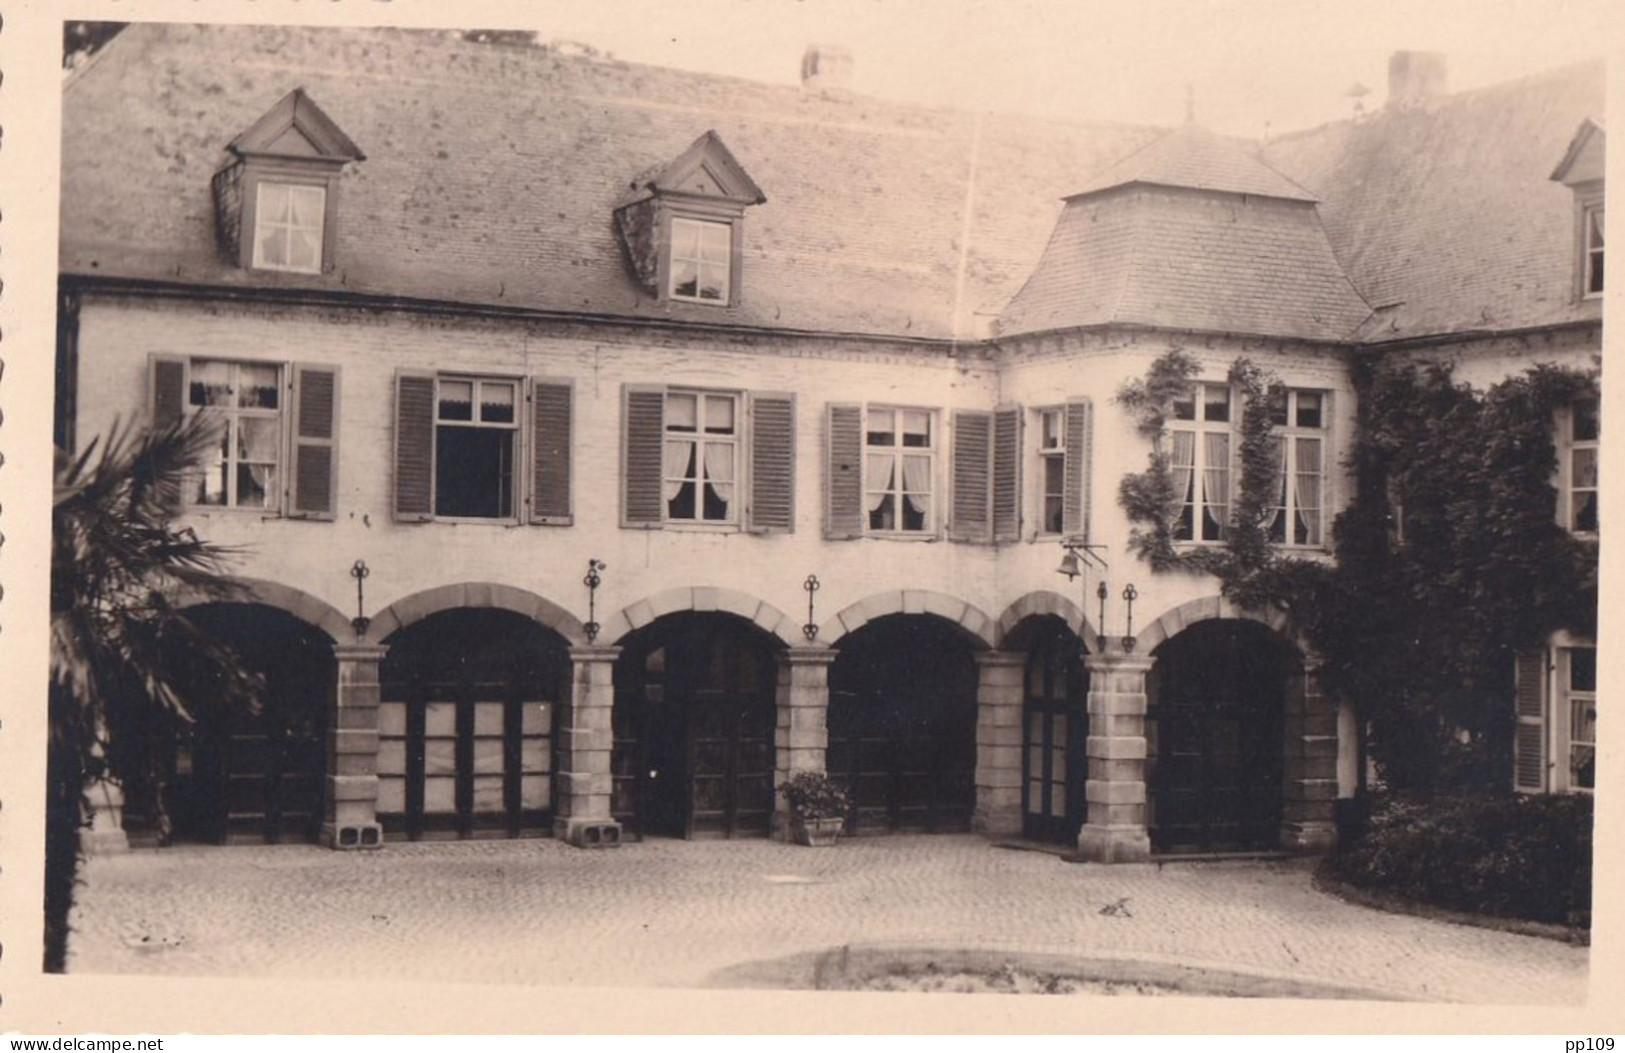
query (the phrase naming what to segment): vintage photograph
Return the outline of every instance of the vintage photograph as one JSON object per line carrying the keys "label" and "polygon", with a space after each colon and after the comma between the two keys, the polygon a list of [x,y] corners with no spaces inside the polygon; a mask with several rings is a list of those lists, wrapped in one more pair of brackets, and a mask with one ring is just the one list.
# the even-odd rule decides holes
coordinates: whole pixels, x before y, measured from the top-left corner
{"label": "vintage photograph", "polygon": [[1458,52],[1428,19],[1351,36],[1352,8],[1227,53],[1221,5],[1164,5],[1133,25],[1114,4],[848,4],[844,21],[796,5],[702,4],[732,35],[689,34],[674,9],[420,25],[303,24],[292,9],[140,22],[61,18],[60,163],[42,965],[46,973],[772,991],[864,991],[1584,1006],[1589,984],[1599,685],[1598,610],[1606,162],[1606,57],[1580,33],[1517,40],[1515,19]]}

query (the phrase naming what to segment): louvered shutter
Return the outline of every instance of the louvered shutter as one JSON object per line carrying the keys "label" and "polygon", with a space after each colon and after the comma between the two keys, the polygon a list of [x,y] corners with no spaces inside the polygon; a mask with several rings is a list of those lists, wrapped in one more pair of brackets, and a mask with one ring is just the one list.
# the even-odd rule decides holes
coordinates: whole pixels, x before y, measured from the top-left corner
{"label": "louvered shutter", "polygon": [[794,524],[795,403],[793,394],[761,393],[749,397],[751,493],[748,506],[747,529],[762,533],[793,533]]}
{"label": "louvered shutter", "polygon": [[395,428],[395,479],[394,512],[396,520],[411,522],[423,521],[433,518],[435,379],[433,373],[411,373],[397,372]]}
{"label": "louvered shutter", "polygon": [[1089,486],[1092,407],[1087,400],[1072,400],[1065,406],[1064,429],[1063,533],[1069,537],[1088,539],[1090,500]]}
{"label": "louvered shutter", "polygon": [[1517,720],[1514,743],[1514,787],[1521,792],[1543,793],[1548,789],[1548,765],[1547,761],[1545,688],[1546,678],[1546,657],[1543,651],[1518,652],[1515,659],[1515,704]]}
{"label": "louvered shutter", "polygon": [[[149,406],[154,427],[160,428],[178,423],[184,416],[186,406],[189,364],[187,359],[168,355],[154,354],[149,357]],[[183,492],[193,486],[192,481],[186,481],[163,495],[162,505],[169,514],[178,514],[184,505]]]}
{"label": "louvered shutter", "polygon": [[983,541],[991,540],[993,418],[992,413],[960,410],[953,413],[952,515],[948,535],[953,540]]}
{"label": "louvered shutter", "polygon": [[623,388],[622,505],[622,527],[658,528],[663,522],[663,488],[664,388],[626,384]]}
{"label": "louvered shutter", "polygon": [[531,378],[531,420],[529,522],[541,525],[569,525],[573,522],[572,499],[572,461],[573,385],[568,381]]}
{"label": "louvered shutter", "polygon": [[150,387],[150,409],[154,426],[164,426],[178,421],[185,413],[188,360],[180,357],[154,354],[149,357]]}
{"label": "louvered shutter", "polygon": [[860,404],[830,403],[827,409],[826,426],[825,537],[834,540],[860,537],[863,532],[862,427],[863,410]]}
{"label": "louvered shutter", "polygon": [[1021,471],[1022,411],[1020,407],[1008,407],[995,410],[993,421],[992,515],[994,540],[1001,542],[1019,540],[1021,528]]}
{"label": "louvered shutter", "polygon": [[333,519],[336,504],[338,372],[337,367],[296,364],[293,368],[292,391],[292,466],[289,472],[288,514],[297,517]]}

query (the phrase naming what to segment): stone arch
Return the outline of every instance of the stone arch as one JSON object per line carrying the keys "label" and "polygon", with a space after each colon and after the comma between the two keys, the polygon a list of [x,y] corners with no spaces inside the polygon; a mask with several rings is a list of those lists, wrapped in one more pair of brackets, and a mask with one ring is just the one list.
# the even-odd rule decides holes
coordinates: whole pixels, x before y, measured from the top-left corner
{"label": "stone arch", "polygon": [[1008,636],[1026,619],[1035,616],[1054,615],[1063,620],[1071,631],[1083,639],[1092,654],[1098,637],[1098,629],[1089,619],[1086,612],[1071,600],[1052,590],[1036,590],[1026,594],[1009,605],[998,619],[996,630],[997,639],[1002,648]]}
{"label": "stone arch", "polygon": [[283,612],[323,632],[336,644],[351,640],[355,632],[349,618],[327,602],[297,588],[278,582],[255,578],[233,577],[230,581],[242,590],[240,594],[223,598],[195,589],[184,590],[177,596],[176,605],[183,608],[213,603],[257,603]]}
{"label": "stone arch", "polygon": [[1159,646],[1188,626],[1200,622],[1215,619],[1241,619],[1256,622],[1263,625],[1292,646],[1303,656],[1309,656],[1311,651],[1306,641],[1287,629],[1288,615],[1279,609],[1263,610],[1239,608],[1218,594],[1186,602],[1168,611],[1137,634],[1137,651],[1149,655]]}
{"label": "stone arch", "polygon": [[800,626],[772,604],[739,590],[708,586],[691,586],[665,590],[629,605],[604,621],[601,635],[606,640],[619,643],[629,634],[666,615],[681,612],[719,612],[733,614],[765,630],[788,647],[805,641]]}
{"label": "stone arch", "polygon": [[831,645],[871,621],[893,614],[927,614],[939,617],[957,626],[987,649],[994,649],[997,639],[997,626],[993,619],[973,605],[947,594],[928,590],[905,589],[876,593],[845,608],[823,624],[818,639],[821,644]]}
{"label": "stone arch", "polygon": [[556,604],[530,591],[509,585],[485,582],[469,582],[433,587],[401,598],[383,609],[373,618],[368,635],[373,640],[378,641],[435,613],[458,608],[499,609],[517,613],[555,631],[573,646],[587,643],[583,625],[573,614]]}

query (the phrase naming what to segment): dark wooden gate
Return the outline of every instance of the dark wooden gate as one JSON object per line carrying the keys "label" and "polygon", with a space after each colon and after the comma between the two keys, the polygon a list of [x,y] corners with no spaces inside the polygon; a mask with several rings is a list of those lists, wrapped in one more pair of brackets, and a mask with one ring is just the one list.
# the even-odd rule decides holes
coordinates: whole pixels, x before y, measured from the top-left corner
{"label": "dark wooden gate", "polygon": [[1079,641],[1057,620],[1048,619],[1028,652],[1024,682],[1023,833],[1028,838],[1061,844],[1074,844],[1086,816],[1085,805],[1088,673],[1083,664]]}
{"label": "dark wooden gate", "polygon": [[614,716],[614,815],[636,833],[688,838],[767,836],[774,806],[774,740],[777,664],[771,643],[759,631],[725,615],[684,614],[652,628],[624,652],[616,671],[617,692]]}
{"label": "dark wooden gate", "polygon": [[1151,779],[1154,814],[1151,835],[1154,850],[1171,853],[1270,849],[1277,847],[1284,795],[1283,744],[1286,681],[1294,661],[1292,650],[1254,623],[1228,620],[1199,623],[1168,641],[1157,653],[1155,705],[1147,712],[1157,739],[1155,766]]}
{"label": "dark wooden gate", "polygon": [[845,781],[854,797],[854,812],[847,826],[851,833],[968,831],[975,802],[976,671],[970,648],[950,626],[927,617],[893,616],[867,625],[844,641],[830,674],[827,771]]}
{"label": "dark wooden gate", "polygon": [[568,655],[555,634],[518,615],[498,610],[457,610],[438,613],[392,637],[381,675],[379,778],[379,817],[388,833],[419,839],[539,836],[551,833],[553,749],[559,706],[568,681]]}
{"label": "dark wooden gate", "polygon": [[196,730],[175,745],[167,804],[174,840],[220,843],[312,842],[318,839],[324,815],[325,743],[337,672],[327,636],[276,609],[252,604],[218,604],[195,608],[187,614],[206,634],[230,646],[245,667],[264,677],[258,709],[224,711],[204,705],[195,706]]}

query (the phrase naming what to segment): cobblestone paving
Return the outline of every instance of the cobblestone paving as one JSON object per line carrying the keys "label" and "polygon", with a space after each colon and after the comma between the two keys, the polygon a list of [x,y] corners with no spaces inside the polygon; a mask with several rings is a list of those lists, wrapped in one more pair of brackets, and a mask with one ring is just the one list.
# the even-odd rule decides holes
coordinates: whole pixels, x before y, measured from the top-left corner
{"label": "cobblestone paving", "polygon": [[765,841],[693,842],[655,840],[598,851],[578,850],[552,840],[392,845],[377,853],[340,853],[312,846],[182,847],[95,858],[86,865],[70,955],[71,972],[442,980],[611,986],[699,986],[724,967],[857,943],[1007,950],[1173,962],[1345,985],[1411,998],[1507,1004],[1576,1003],[1585,1000],[1588,951],[1559,942],[1374,911],[1314,890],[1308,862],[1199,862],[1111,866],[1069,865],[1046,853],[1004,850],[976,837],[920,836],[848,840],[822,851]]}

